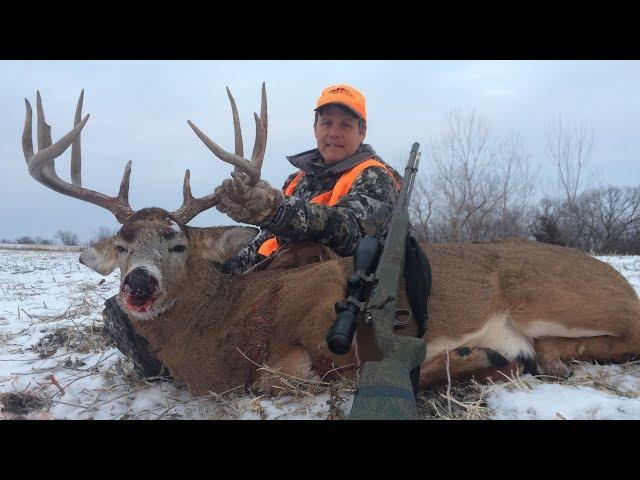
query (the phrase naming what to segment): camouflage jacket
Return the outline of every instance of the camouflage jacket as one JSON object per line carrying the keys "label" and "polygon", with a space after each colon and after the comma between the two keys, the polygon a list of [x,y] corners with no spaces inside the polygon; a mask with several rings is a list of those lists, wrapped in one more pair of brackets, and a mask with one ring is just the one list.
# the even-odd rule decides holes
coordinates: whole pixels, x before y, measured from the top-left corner
{"label": "camouflage jacket", "polygon": [[[264,258],[258,251],[263,242],[275,235],[281,245],[294,241],[311,240],[328,246],[344,257],[352,254],[359,240],[365,235],[383,233],[391,216],[398,192],[396,185],[387,172],[381,167],[370,167],[363,170],[353,183],[348,193],[332,207],[323,204],[311,203],[311,198],[333,189],[341,175],[360,163],[371,158],[383,162],[369,145],[363,144],[353,156],[336,164],[325,165],[317,148],[287,158],[291,164],[305,173],[296,186],[292,196],[285,196],[283,204],[269,224],[265,225],[249,246],[242,249],[224,263],[223,269],[226,273],[240,274]],[[288,177],[283,186],[283,191],[299,173],[295,172]],[[400,184],[403,178],[392,168],[387,165]]]}

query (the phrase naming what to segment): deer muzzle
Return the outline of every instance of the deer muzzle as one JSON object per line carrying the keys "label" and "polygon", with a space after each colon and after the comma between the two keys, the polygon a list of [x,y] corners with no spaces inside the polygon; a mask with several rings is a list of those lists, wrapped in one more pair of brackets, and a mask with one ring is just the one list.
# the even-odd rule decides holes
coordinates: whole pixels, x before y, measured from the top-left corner
{"label": "deer muzzle", "polygon": [[124,279],[120,290],[123,295],[125,305],[128,309],[140,312],[147,312],[152,306],[154,301],[157,297],[159,281],[144,268],[138,267],[129,272]]}

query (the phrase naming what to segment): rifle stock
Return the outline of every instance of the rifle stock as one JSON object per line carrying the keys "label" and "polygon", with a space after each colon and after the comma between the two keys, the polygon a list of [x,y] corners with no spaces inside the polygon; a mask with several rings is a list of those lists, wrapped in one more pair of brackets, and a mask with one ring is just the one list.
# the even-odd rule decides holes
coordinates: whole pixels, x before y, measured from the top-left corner
{"label": "rifle stock", "polygon": [[417,419],[417,408],[410,373],[414,369],[420,366],[426,355],[426,342],[419,338],[395,335],[393,331],[400,285],[404,270],[405,251],[409,225],[408,205],[419,160],[419,143],[413,143],[403,179],[403,182],[389,227],[384,246],[375,273],[375,286],[364,313],[366,324],[361,328],[372,328],[376,347],[383,357],[380,361],[366,361],[360,369],[360,381],[349,419]]}

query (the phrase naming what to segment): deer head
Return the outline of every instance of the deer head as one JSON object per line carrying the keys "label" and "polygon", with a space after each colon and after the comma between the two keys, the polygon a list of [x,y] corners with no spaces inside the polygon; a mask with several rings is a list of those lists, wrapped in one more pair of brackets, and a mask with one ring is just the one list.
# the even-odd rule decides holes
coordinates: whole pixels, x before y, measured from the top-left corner
{"label": "deer head", "polygon": [[[199,258],[220,263],[249,243],[259,230],[252,227],[220,227],[204,228],[190,227],[186,224],[200,213],[216,205],[218,201],[215,192],[200,198],[193,197],[190,186],[190,171],[186,170],[183,186],[183,205],[172,213],[159,208],[147,208],[135,211],[130,207],[128,199],[131,160],[126,165],[118,194],[113,198],[81,186],[81,158],[80,145],[81,131],[89,119],[89,114],[82,118],[82,106],[84,91],[81,91],[76,110],[74,128],[56,142],[52,143],[50,126],[46,124],[40,93],[37,93],[37,130],[38,152],[34,153],[32,138],[32,111],[30,103],[25,98],[26,114],[22,141],[24,153],[30,175],[36,180],[56,192],[98,205],[112,212],[122,227],[115,235],[83,251],[79,261],[102,275],[109,275],[116,267],[120,269],[119,303],[130,315],[142,319],[151,318],[169,309],[184,285],[189,267]],[[235,171],[247,173],[254,185],[259,179],[266,146],[267,120],[266,90],[263,82],[261,116],[255,115],[256,135],[251,161],[244,159],[242,139],[237,109],[229,88],[227,92],[232,106],[235,137],[235,154],[228,153],[212,141],[189,120],[188,123],[205,145],[220,159],[235,166]],[[57,175],[53,161],[72,145],[71,183],[64,181]]]}

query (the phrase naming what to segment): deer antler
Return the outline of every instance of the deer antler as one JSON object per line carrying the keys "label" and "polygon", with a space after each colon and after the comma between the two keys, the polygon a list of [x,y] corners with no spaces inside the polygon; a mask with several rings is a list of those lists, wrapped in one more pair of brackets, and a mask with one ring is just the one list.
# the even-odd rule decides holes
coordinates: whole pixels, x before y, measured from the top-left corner
{"label": "deer antler", "polygon": [[[88,114],[80,121],[84,91],[82,90],[77,104],[74,128],[52,145],[51,127],[46,124],[39,90],[37,94],[37,130],[38,152],[34,154],[32,139],[32,109],[29,101],[25,98],[26,114],[22,140],[23,151],[30,175],[38,182],[59,193],[97,205],[111,211],[120,223],[124,223],[134,212],[131,208],[128,201],[129,181],[132,161],[128,162],[125,168],[118,195],[114,197],[109,197],[101,193],[81,187],[81,162],[80,133],[89,118]],[[54,160],[59,156],[72,144],[72,158],[71,171],[72,183],[65,182],[56,174]]]}
{"label": "deer antler", "polygon": [[235,136],[235,142],[236,150],[235,154],[231,154],[220,147],[189,120],[188,123],[194,131],[207,147],[220,159],[235,166],[237,171],[239,170],[248,174],[250,178],[250,185],[254,186],[260,178],[261,171],[266,145],[268,124],[267,111],[266,90],[264,82],[262,88],[261,115],[254,114],[256,126],[256,134],[252,156],[250,162],[243,157],[243,146],[239,120],[235,102],[228,88],[227,92],[232,106]]}
{"label": "deer antler", "polygon": [[[220,159],[235,166],[235,172],[245,172],[250,178],[249,185],[254,186],[260,178],[266,146],[268,123],[266,93],[265,82],[262,83],[261,112],[260,117],[254,113],[256,128],[256,134],[252,156],[250,162],[243,157],[243,144],[239,118],[236,104],[228,86],[226,90],[231,104],[235,138],[235,154],[230,153],[221,148],[196,126],[191,121],[187,122],[204,144]],[[187,223],[201,212],[215,206],[219,200],[215,193],[197,199],[192,196],[190,185],[190,171],[186,170],[183,187],[183,203],[181,207],[172,213],[178,222],[183,225]]]}

